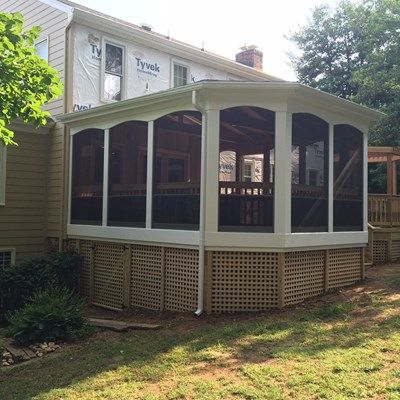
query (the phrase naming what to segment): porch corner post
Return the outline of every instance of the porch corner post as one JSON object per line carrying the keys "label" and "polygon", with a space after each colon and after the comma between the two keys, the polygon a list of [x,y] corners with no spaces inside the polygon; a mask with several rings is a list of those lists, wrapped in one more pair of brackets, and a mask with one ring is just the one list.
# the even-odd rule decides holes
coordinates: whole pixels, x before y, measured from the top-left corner
{"label": "porch corner post", "polygon": [[364,130],[363,135],[363,231],[368,231],[368,132]]}
{"label": "porch corner post", "polygon": [[103,166],[104,164],[103,171],[103,190],[102,213],[102,226],[107,226],[108,218],[108,182],[109,176],[108,172],[109,160],[109,129],[104,129],[104,157]]}
{"label": "porch corner post", "polygon": [[276,112],[275,155],[275,173],[274,196],[274,232],[283,235],[291,232],[291,156],[292,134],[292,113],[286,110]]}
{"label": "porch corner post", "polygon": [[206,166],[205,185],[205,204],[204,208],[205,212],[205,232],[218,232],[219,210],[219,139],[220,135],[219,128],[219,121],[220,119],[219,110],[213,109],[207,109],[205,113],[205,134],[207,137],[206,153],[202,156]]}
{"label": "porch corner post", "polygon": [[330,123],[329,126],[328,149],[328,232],[333,232],[334,228],[333,223],[333,206],[334,200],[333,202],[334,196],[334,124]]}
{"label": "porch corner post", "polygon": [[154,146],[154,121],[148,121],[148,132],[147,155],[147,165],[146,188],[146,210],[145,225],[146,229],[152,229],[152,206],[153,188],[153,184]]}

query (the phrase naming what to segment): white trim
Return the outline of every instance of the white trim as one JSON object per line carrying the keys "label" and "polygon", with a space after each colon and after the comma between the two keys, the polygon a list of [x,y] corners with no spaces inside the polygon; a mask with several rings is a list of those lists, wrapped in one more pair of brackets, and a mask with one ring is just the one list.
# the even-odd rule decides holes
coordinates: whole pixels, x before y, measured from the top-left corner
{"label": "white trim", "polygon": [[279,111],[275,113],[275,141],[274,152],[275,164],[274,189],[274,232],[280,234],[291,233],[291,161],[292,137],[292,113],[285,111]]}
{"label": "white trim", "polygon": [[367,132],[363,132],[363,227],[364,231],[368,231],[368,134]]}
{"label": "white trim", "polygon": [[71,214],[72,194],[72,173],[73,153],[73,149],[74,139],[75,139],[73,135],[70,136],[69,147],[69,157],[68,186],[68,207],[67,224],[71,223]]}
{"label": "white trim", "polygon": [[70,236],[77,236],[95,239],[133,241],[151,243],[161,243],[175,245],[177,244],[186,245],[198,246],[199,242],[199,231],[193,231],[173,230],[165,229],[155,229],[135,228],[117,227],[107,226],[83,225],[69,224],[67,227],[67,234]]}
{"label": "white trim", "polygon": [[[118,40],[106,36],[102,36],[101,41],[101,56],[100,79],[100,101],[104,103],[118,103],[126,98],[126,91],[127,69],[126,45]],[[121,92],[121,100],[112,100],[104,98],[105,78],[105,68],[106,50],[106,44],[123,49],[122,50],[122,63],[121,86],[120,88]],[[115,74],[116,77],[120,75]]]}
{"label": "white trim", "polygon": [[108,218],[108,185],[109,175],[108,171],[109,167],[109,135],[110,137],[109,129],[104,129],[104,136],[103,169],[103,188],[102,211],[102,226],[107,226]]}
{"label": "white trim", "polygon": [[205,230],[209,232],[218,232],[219,220],[219,150],[220,132],[219,128],[220,120],[220,112],[217,110],[207,110],[205,116],[205,124],[204,131],[207,138],[207,147],[206,154],[202,154],[202,159],[204,159],[207,166],[207,175],[205,178],[205,183],[206,187],[205,192]]}
{"label": "white trim", "polygon": [[0,144],[0,206],[5,206],[6,184],[6,176],[7,156],[7,149],[4,145]]}
{"label": "white trim", "polygon": [[11,265],[15,265],[16,259],[16,248],[14,247],[0,247],[0,252],[10,252],[11,254]]}
{"label": "white trim", "polygon": [[[220,247],[232,249],[258,249],[258,251],[274,251],[278,249],[295,249],[327,247],[331,248],[344,246],[351,247],[357,247],[366,245],[368,241],[368,232],[342,232],[294,233],[284,234],[239,232],[209,232],[205,231],[205,245],[207,249],[211,249]],[[157,229],[133,228],[68,224],[67,229],[68,236],[80,237],[92,240],[100,240],[134,242],[153,244],[192,246],[199,246],[200,240],[200,231],[193,231]]]}
{"label": "white trim", "polygon": [[154,121],[150,121],[148,124],[147,152],[147,166],[146,189],[146,219],[145,223],[146,229],[151,229],[152,225],[152,216],[153,180],[154,153]]}
{"label": "white trim", "polygon": [[329,124],[328,148],[328,232],[334,232],[333,225],[333,200],[334,192],[333,194],[334,176],[333,177],[334,169],[334,124]]}
{"label": "white trim", "polygon": [[70,17],[72,16],[74,8],[70,6],[66,5],[66,4],[56,0],[39,0],[39,1],[56,9],[65,13]]}

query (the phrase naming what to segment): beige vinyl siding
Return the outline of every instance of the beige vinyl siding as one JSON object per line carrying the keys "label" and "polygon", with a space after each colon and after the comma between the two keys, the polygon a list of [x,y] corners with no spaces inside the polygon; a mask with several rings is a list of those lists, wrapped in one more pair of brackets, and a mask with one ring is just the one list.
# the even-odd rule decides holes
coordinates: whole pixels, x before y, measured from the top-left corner
{"label": "beige vinyl siding", "polygon": [[63,142],[65,127],[61,124],[57,124],[49,136],[48,151],[48,162],[47,185],[47,197],[46,201],[47,211],[47,237],[59,237],[61,220],[63,188],[62,186],[63,182]]}
{"label": "beige vinyl siding", "polygon": [[[37,0],[9,0],[0,5],[0,10],[8,12],[21,12],[25,19],[25,27],[29,28],[33,26],[40,26],[42,29],[41,36],[49,36],[49,64],[59,71],[59,75],[64,84],[65,37],[65,29],[68,23],[68,18],[67,14],[43,3]],[[49,110],[53,115],[62,114],[64,111],[64,105],[62,97],[61,97],[45,106],[45,109]]]}
{"label": "beige vinyl siding", "polygon": [[16,260],[19,261],[23,259],[42,255],[45,250],[46,242],[45,238],[46,222],[46,186],[47,164],[47,145],[48,135],[16,132],[15,138],[20,146],[9,146],[7,150],[6,187],[5,206],[0,206],[0,247],[16,247]]}
{"label": "beige vinyl siding", "polygon": [[[41,36],[48,36],[49,40],[49,64],[58,71],[64,85],[65,71],[65,32],[68,22],[68,17],[66,13],[45,4],[37,0],[0,0],[0,10],[8,12],[19,12],[24,15],[26,28],[39,25],[42,29]],[[47,140],[46,173],[47,173],[45,206],[46,210],[45,229],[44,237],[59,237],[60,233],[62,203],[63,165],[63,148],[64,128],[62,124],[58,124],[49,135]],[[44,108],[51,112],[52,116],[64,113],[64,101],[62,96],[56,100],[47,104]],[[27,211],[29,209],[29,205],[25,203]],[[36,168],[32,166],[32,172]]]}

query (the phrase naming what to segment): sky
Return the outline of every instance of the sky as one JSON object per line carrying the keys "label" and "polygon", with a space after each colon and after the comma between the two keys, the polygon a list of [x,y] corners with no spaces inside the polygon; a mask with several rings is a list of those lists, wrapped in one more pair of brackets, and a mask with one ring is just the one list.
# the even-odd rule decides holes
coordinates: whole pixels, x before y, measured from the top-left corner
{"label": "sky", "polygon": [[264,54],[264,71],[280,78],[292,81],[296,80],[296,76],[289,63],[288,53],[297,51],[295,47],[286,37],[306,24],[313,8],[320,4],[326,3],[332,5],[337,4],[337,0],[280,0],[276,1],[264,0],[248,0],[237,2],[230,0],[202,0],[198,2],[177,0],[73,0],[75,2],[138,25],[145,23],[151,25],[154,31],[163,34],[169,34],[172,38],[180,40],[199,47],[203,47],[207,50],[234,60],[235,55],[244,44],[257,46]]}

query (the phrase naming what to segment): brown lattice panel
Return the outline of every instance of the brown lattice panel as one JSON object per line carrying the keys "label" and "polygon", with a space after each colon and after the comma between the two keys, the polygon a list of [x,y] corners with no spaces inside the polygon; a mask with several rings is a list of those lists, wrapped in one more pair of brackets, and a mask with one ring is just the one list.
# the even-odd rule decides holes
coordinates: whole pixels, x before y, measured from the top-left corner
{"label": "brown lattice panel", "polygon": [[197,307],[198,264],[198,251],[190,249],[165,248],[165,309],[173,311],[195,311]]}
{"label": "brown lattice panel", "polygon": [[373,245],[373,262],[376,264],[383,264],[387,262],[388,260],[388,241],[386,240],[374,240]]}
{"label": "brown lattice panel", "polygon": [[93,303],[99,305],[109,308],[116,309],[123,309],[123,294],[124,272],[124,264],[126,260],[125,249],[124,245],[120,244],[97,242],[94,248],[94,262]]}
{"label": "brown lattice panel", "polygon": [[55,237],[48,237],[46,240],[47,254],[54,254],[58,252],[59,250],[59,239]]}
{"label": "brown lattice panel", "polygon": [[131,254],[131,306],[141,307],[150,309],[159,310],[163,309],[163,285],[164,281],[163,270],[163,255],[164,251],[161,247],[142,245],[132,245]]}
{"label": "brown lattice panel", "polygon": [[391,262],[397,261],[400,260],[400,240],[399,240],[395,239],[397,240],[392,240],[391,251]]}
{"label": "brown lattice panel", "polygon": [[298,303],[307,298],[322,294],[324,289],[325,259],[325,251],[321,250],[316,250],[314,251],[298,251],[285,253],[283,284],[284,300],[284,305],[288,305]]}
{"label": "brown lattice panel", "polygon": [[79,244],[79,250],[78,245],[76,240],[76,248],[79,252],[79,253],[83,258],[83,262],[81,274],[80,279],[80,290],[83,296],[90,300],[91,273],[91,269],[93,253],[92,246],[93,248],[93,242],[85,240],[81,240]]}
{"label": "brown lattice panel", "polygon": [[335,249],[329,250],[328,259],[329,268],[328,271],[328,288],[336,288],[352,284],[361,279],[362,248],[349,248],[347,249]]}
{"label": "brown lattice panel", "polygon": [[215,251],[212,255],[211,311],[218,313],[224,312],[253,311],[276,308],[278,304],[278,253],[251,252]]}

